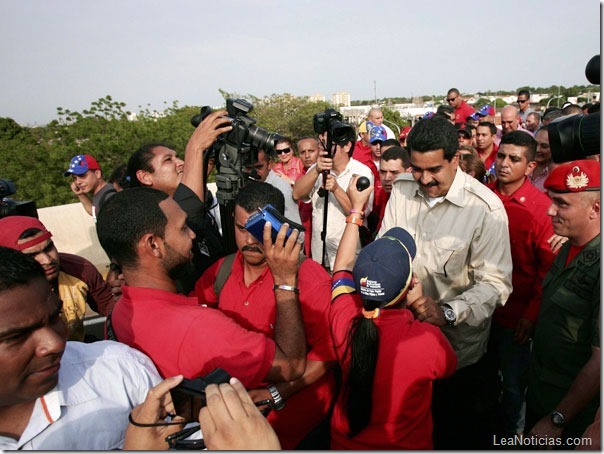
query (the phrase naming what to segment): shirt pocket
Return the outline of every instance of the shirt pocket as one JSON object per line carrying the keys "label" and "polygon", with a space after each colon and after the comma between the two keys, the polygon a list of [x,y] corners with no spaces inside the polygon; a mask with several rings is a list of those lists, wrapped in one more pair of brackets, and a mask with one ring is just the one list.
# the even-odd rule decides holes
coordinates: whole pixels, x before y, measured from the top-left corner
{"label": "shirt pocket", "polygon": [[445,237],[434,241],[436,254],[434,258],[435,262],[435,272],[444,276],[450,278],[459,274],[464,270],[466,264],[467,258],[468,243],[460,238]]}

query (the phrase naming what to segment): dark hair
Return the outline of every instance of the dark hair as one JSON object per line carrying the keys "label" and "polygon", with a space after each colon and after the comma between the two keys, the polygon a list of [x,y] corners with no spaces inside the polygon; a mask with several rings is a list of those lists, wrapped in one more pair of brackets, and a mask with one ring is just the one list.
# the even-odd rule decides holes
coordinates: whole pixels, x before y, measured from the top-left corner
{"label": "dark hair", "polygon": [[543,114],[542,119],[544,121],[551,121],[562,116],[563,116],[562,111],[562,109],[555,107],[551,106],[553,107],[546,108],[546,109]]}
{"label": "dark hair", "polygon": [[486,174],[486,170],[485,166],[483,162],[478,155],[476,150],[471,146],[464,146],[459,147],[460,150],[466,150],[472,152],[469,154],[460,154],[459,164],[462,170],[466,173],[474,172],[474,178],[480,182],[484,182],[484,178]]}
{"label": "dark hair", "polygon": [[523,95],[528,97],[529,99],[530,97],[530,92],[524,88],[517,93],[517,96],[519,96]]}
{"label": "dark hair", "polygon": [[517,131],[512,131],[502,136],[501,141],[499,147],[505,144],[515,145],[513,146],[521,147],[525,149],[525,155],[528,161],[534,161],[536,153],[537,143],[531,134],[524,131],[516,130]]}
{"label": "dark hair", "polygon": [[400,144],[397,139],[393,139],[393,138],[391,139],[386,139],[386,140],[382,142],[381,146],[382,148],[385,146],[400,146]]}
{"label": "dark hair", "polygon": [[26,285],[36,278],[45,279],[45,272],[41,265],[33,258],[17,250],[5,247],[0,247],[0,291],[8,290],[21,285]]}
{"label": "dark hair", "polygon": [[407,138],[407,147],[412,152],[426,152],[444,149],[444,159],[451,161],[456,154],[458,147],[457,131],[454,125],[444,118],[435,115],[434,117],[423,120],[417,123],[411,130]]}
{"label": "dark hair", "polygon": [[454,114],[456,110],[452,107],[448,105],[442,104],[444,105],[439,105],[435,114],[436,115],[443,116],[448,119],[449,119],[449,117],[442,114],[449,114],[447,115]]}
{"label": "dark hair", "polygon": [[401,160],[402,164],[405,169],[410,166],[410,162],[409,153],[403,148],[399,146],[395,146],[388,149],[381,154],[381,160],[386,161],[394,160],[398,159]]}
{"label": "dark hair", "polygon": [[37,228],[28,228],[21,233],[18,239],[21,240],[33,237],[34,236],[43,231]]}
{"label": "dark hair", "polygon": [[575,104],[569,104],[562,109],[562,116],[570,115],[575,114],[579,114],[583,113],[581,108],[579,105]]}
{"label": "dark hair", "polygon": [[[350,359],[347,376],[343,380],[344,392],[346,397],[345,408],[349,426],[349,433],[347,437],[351,438],[355,436],[368,425],[371,417],[372,403],[372,393],[379,348],[379,333],[372,319],[367,319],[363,315],[359,315],[352,320],[351,329],[348,336],[347,349],[345,357]],[[380,306],[381,302],[373,301],[364,301],[364,309],[370,311]]]}
{"label": "dark hair", "polygon": [[137,242],[146,234],[151,233],[160,237],[164,236],[167,223],[167,218],[158,204],[169,197],[166,193],[149,187],[137,187],[119,192],[107,200],[98,216],[96,225],[98,237],[101,245],[108,255],[114,259],[122,266],[133,266],[138,262],[137,249]]}
{"label": "dark hair", "polygon": [[142,186],[136,175],[137,171],[142,170],[152,173],[156,170],[151,165],[151,160],[155,157],[153,150],[158,147],[163,147],[170,148],[167,144],[159,142],[142,145],[139,149],[132,154],[128,161],[127,165],[126,176],[128,180],[127,188],[128,187],[132,188]]}
{"label": "dark hair", "polygon": [[122,188],[127,188],[129,185],[128,181],[131,179],[127,175],[127,163],[122,163],[114,168],[109,178],[109,183],[114,184],[112,183],[116,183]]}
{"label": "dark hair", "polygon": [[460,93],[458,89],[456,88],[451,88],[447,91],[447,95],[451,93],[456,93],[454,94],[460,95]]}
{"label": "dark hair", "polygon": [[275,146],[282,143],[286,143],[289,144],[292,149],[292,151],[294,151],[293,149],[294,147],[292,139],[289,137],[282,137],[275,142]]}
{"label": "dark hair", "polygon": [[271,204],[279,213],[284,214],[285,210],[285,199],[282,192],[270,184],[263,182],[250,182],[239,191],[234,200],[235,205],[238,205],[247,212],[251,213],[268,204]]}
{"label": "dark hair", "polygon": [[484,127],[488,127],[492,135],[495,135],[497,132],[497,128],[495,124],[491,122],[485,121],[481,121],[477,126],[476,128],[481,126]]}

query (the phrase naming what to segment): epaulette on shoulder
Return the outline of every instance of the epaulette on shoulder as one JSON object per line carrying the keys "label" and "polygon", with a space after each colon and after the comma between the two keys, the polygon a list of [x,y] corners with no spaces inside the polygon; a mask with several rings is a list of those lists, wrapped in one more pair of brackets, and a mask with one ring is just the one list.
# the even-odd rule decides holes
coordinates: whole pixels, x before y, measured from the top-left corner
{"label": "epaulette on shoulder", "polygon": [[395,180],[394,179],[393,185],[400,182],[415,183],[416,183],[415,179],[414,179],[412,174],[410,173],[404,172],[406,173],[400,173]]}
{"label": "epaulette on shoulder", "polygon": [[464,188],[469,192],[475,195],[485,202],[491,211],[499,210],[504,208],[501,201],[493,191],[477,180],[473,178],[468,178],[464,184]]}

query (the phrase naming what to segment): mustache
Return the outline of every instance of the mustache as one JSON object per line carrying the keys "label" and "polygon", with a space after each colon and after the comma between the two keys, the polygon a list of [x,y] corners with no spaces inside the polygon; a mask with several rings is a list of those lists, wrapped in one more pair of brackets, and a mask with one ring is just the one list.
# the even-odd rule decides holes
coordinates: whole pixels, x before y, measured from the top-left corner
{"label": "mustache", "polygon": [[427,184],[423,184],[420,186],[427,187],[431,187],[438,186],[438,182],[434,181],[432,182],[431,182]]}
{"label": "mustache", "polygon": [[263,252],[263,250],[256,246],[250,245],[244,245],[241,250],[242,252],[247,251],[261,253]]}

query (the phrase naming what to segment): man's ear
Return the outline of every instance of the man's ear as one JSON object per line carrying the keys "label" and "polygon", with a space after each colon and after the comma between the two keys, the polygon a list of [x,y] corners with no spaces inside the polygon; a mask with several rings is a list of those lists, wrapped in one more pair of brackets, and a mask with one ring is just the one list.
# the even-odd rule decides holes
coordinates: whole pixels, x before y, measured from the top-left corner
{"label": "man's ear", "polygon": [[152,178],[150,172],[140,169],[142,170],[137,170],[136,175],[136,177],[141,184],[145,186],[152,186],[153,183]]}
{"label": "man's ear", "polygon": [[163,254],[162,250],[163,242],[161,238],[155,235],[148,233],[143,236],[139,241],[138,246],[139,254],[140,256],[144,255],[149,256],[156,258],[161,258]]}

